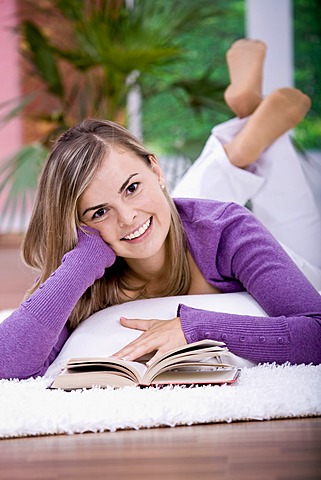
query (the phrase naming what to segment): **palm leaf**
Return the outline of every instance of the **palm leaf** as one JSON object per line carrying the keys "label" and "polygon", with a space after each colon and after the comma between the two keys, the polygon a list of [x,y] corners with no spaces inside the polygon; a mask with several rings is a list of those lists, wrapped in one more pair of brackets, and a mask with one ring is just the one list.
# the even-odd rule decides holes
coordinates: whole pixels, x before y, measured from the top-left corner
{"label": "palm leaf", "polygon": [[0,213],[0,219],[2,225],[9,220],[9,226],[17,216],[20,217],[21,224],[24,224],[24,216],[22,215],[26,210],[26,204],[33,195],[37,185],[37,181],[41,168],[48,153],[48,151],[44,146],[37,142],[30,145],[25,146],[3,164],[0,173],[0,193],[5,192],[6,196],[6,200]]}
{"label": "palm leaf", "polygon": [[[53,110],[32,112],[33,118],[46,122],[52,127],[49,133],[37,143],[24,147],[16,156],[5,163],[0,172],[0,192],[7,192],[7,201],[0,215],[14,218],[18,211],[23,212],[36,185],[40,167],[48,153],[45,146],[53,135],[57,135],[66,129],[69,123],[75,123],[84,117],[93,115],[118,120],[119,111],[125,117],[126,98],[129,90],[135,83],[141,85],[144,99],[170,90],[174,96],[198,113],[202,112],[204,108],[221,105],[223,87],[206,72],[195,72],[192,67],[189,74],[185,75],[182,65],[189,55],[184,41],[190,32],[196,33],[201,25],[211,25],[215,16],[220,21],[224,9],[218,9],[214,0],[135,0],[133,8],[127,9],[125,1],[113,0],[86,1],[74,0],[51,0],[40,5],[37,0],[29,0],[35,10],[40,9],[43,14],[48,7],[48,14],[59,11],[66,21],[67,35],[58,37],[54,27],[49,31],[31,21],[24,21],[21,25],[26,54],[29,58],[34,71],[44,83],[48,91],[59,99]],[[8,112],[0,121],[6,122],[22,111],[28,102],[27,98]],[[60,73],[61,60],[68,65],[68,71],[72,74],[66,80]],[[132,71],[140,72],[131,85],[126,81]]]}
{"label": "palm leaf", "polygon": [[183,54],[183,48],[177,44],[177,35],[199,26],[203,22],[208,22],[215,12],[219,15],[221,11],[214,7],[212,0],[185,1],[156,1],[136,0],[132,9],[119,7],[119,3],[111,0],[103,2],[98,6],[94,2],[90,3],[73,0],[57,0],[57,4],[62,13],[72,22],[75,36],[75,49],[57,49],[57,53],[74,64],[76,68],[86,70],[100,64],[106,68],[112,68],[126,75],[135,70],[142,72],[156,65],[171,62]]}
{"label": "palm leaf", "polygon": [[214,109],[218,107],[222,110],[227,112],[229,110],[222,101],[224,92],[226,88],[226,85],[210,78],[209,72],[205,72],[201,77],[195,78],[180,79],[173,82],[172,87],[181,90],[186,94],[188,103],[192,109],[198,112],[203,108],[209,108]]}
{"label": "palm leaf", "polygon": [[10,104],[14,103],[16,105],[12,109],[1,117],[0,118],[0,123],[6,124],[11,120],[19,115],[25,108],[29,103],[34,100],[37,94],[35,93],[31,93],[33,94],[27,95],[21,100],[22,99],[12,99],[1,104],[0,105],[0,110],[3,109],[7,108]]}
{"label": "palm leaf", "polygon": [[32,63],[35,67],[38,74],[46,83],[50,92],[60,97],[63,97],[64,91],[63,85],[58,68],[55,54],[55,50],[50,44],[46,37],[36,25],[30,21],[24,21],[22,25],[22,29],[24,37],[28,45],[29,53],[30,54]]}

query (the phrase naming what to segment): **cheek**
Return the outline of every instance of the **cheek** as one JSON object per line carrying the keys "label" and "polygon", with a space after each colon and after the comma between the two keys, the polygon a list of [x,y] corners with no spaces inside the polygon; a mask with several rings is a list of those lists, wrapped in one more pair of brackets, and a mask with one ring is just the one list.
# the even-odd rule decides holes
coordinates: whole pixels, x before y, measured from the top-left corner
{"label": "cheek", "polygon": [[99,232],[101,237],[107,244],[112,245],[113,245],[116,240],[115,235],[115,228],[113,227],[108,226],[104,227],[103,226],[98,229],[97,227],[97,229]]}
{"label": "cheek", "polygon": [[170,221],[171,216],[170,207],[166,198],[162,193],[162,195],[160,199],[159,198],[158,208],[157,210],[162,218],[168,221]]}
{"label": "cheek", "polygon": [[98,231],[101,237],[106,243],[111,244],[115,241],[115,226],[111,224],[111,222],[110,221],[106,222],[102,221],[102,222],[95,224],[93,224],[87,225],[94,229]]}
{"label": "cheek", "polygon": [[157,225],[157,230],[160,240],[164,241],[167,236],[170,227],[171,219],[171,213],[169,205],[166,198],[162,198],[155,204],[155,208],[153,213],[154,215],[154,222],[155,228]]}
{"label": "cheek", "polygon": [[161,189],[158,183],[149,188],[144,191],[144,195],[142,195],[140,201],[144,202],[146,207],[147,204],[151,208],[159,210],[164,210],[169,209],[169,205],[164,193]]}

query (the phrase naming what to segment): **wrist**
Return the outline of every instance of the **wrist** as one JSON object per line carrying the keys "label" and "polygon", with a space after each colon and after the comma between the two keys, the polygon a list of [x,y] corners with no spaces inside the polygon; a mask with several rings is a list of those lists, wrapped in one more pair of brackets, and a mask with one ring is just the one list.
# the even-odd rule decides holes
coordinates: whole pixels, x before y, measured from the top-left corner
{"label": "wrist", "polygon": [[68,262],[69,265],[72,265],[75,271],[83,273],[92,273],[94,277],[94,281],[103,276],[106,268],[110,267],[116,261],[116,255],[109,245],[104,242],[104,241],[97,232],[93,231],[84,232],[79,230],[78,234],[79,238],[78,243],[74,249],[64,255],[62,263]]}

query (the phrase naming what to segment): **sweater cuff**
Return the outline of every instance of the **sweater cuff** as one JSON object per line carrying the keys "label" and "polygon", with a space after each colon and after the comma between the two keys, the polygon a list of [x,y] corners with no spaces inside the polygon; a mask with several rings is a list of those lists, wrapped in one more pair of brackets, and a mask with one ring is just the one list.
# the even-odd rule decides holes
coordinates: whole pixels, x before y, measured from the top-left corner
{"label": "sweater cuff", "polygon": [[224,313],[207,311],[193,308],[180,304],[178,308],[178,313],[186,340],[189,343],[208,338],[218,341],[224,342],[231,352],[241,357],[257,362],[273,362],[284,363],[289,359],[290,343],[290,339],[288,323],[285,317],[279,317],[275,318],[267,317],[258,317]]}

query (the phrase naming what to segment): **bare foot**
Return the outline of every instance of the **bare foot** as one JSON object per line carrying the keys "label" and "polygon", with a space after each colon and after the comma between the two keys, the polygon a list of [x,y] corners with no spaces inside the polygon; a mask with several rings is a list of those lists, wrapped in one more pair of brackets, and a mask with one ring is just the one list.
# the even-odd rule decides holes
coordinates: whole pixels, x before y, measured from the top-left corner
{"label": "bare foot", "polygon": [[254,162],[266,148],[270,146],[277,138],[287,131],[295,127],[304,117],[310,108],[311,102],[308,96],[304,94],[299,90],[292,88],[282,88],[274,91],[262,101],[241,131],[238,134],[229,144],[224,145],[225,150],[229,158],[230,162],[236,166],[243,168]]}
{"label": "bare foot", "polygon": [[266,53],[266,47],[265,43],[259,40],[242,39],[235,42],[226,54],[226,58],[231,82],[225,92],[224,97],[227,104],[238,117],[242,118],[253,113],[260,103],[262,99],[262,91],[263,65]]}

